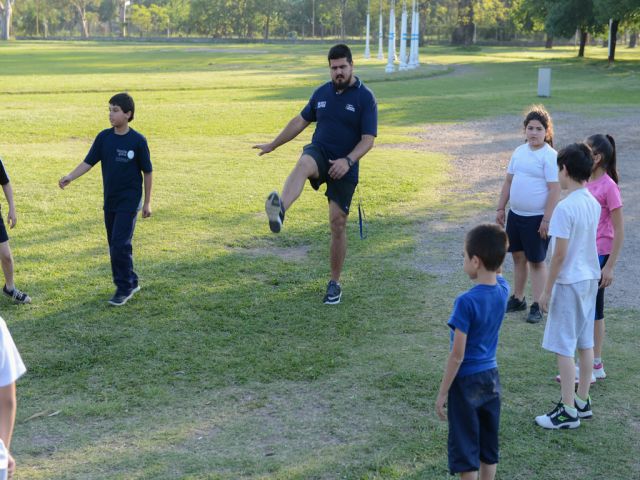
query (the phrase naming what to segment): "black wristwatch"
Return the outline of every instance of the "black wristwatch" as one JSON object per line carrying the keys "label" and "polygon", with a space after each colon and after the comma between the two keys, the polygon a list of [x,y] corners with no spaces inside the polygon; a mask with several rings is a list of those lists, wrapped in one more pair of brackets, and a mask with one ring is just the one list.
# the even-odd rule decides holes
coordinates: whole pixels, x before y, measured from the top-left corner
{"label": "black wristwatch", "polygon": [[350,169],[353,166],[354,162],[349,156],[348,156],[343,157],[347,160],[348,166]]}

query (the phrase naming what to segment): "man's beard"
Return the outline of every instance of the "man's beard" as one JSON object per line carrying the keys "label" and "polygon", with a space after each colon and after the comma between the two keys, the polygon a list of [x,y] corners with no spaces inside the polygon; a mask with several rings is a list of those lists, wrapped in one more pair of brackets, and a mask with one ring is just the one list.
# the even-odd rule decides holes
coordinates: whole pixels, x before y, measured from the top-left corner
{"label": "man's beard", "polygon": [[334,87],[338,90],[342,90],[346,89],[349,85],[352,79],[352,75],[349,75],[349,77],[342,79],[344,80],[339,80],[337,79],[333,81]]}

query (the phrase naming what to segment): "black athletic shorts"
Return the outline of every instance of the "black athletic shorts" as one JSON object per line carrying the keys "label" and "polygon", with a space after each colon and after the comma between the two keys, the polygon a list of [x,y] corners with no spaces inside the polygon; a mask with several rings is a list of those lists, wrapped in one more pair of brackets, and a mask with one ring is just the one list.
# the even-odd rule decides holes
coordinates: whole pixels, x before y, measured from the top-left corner
{"label": "black athletic shorts", "polygon": [[308,144],[303,149],[303,154],[307,154],[313,158],[318,166],[319,178],[315,179],[309,179],[310,183],[314,190],[318,190],[323,183],[327,184],[326,196],[337,204],[344,213],[348,215],[353,195],[355,191],[356,185],[343,179],[335,180],[330,177],[328,173],[330,167],[329,158],[326,152],[321,146],[314,144]]}
{"label": "black athletic shorts", "polygon": [[9,238],[6,227],[2,218],[1,211],[0,213],[0,243],[3,243],[9,240]]}
{"label": "black athletic shorts", "polygon": [[546,256],[550,238],[542,239],[538,231],[544,215],[530,216],[520,216],[509,210],[506,227],[509,243],[508,252],[515,252],[523,251],[527,261],[534,263],[544,262]]}

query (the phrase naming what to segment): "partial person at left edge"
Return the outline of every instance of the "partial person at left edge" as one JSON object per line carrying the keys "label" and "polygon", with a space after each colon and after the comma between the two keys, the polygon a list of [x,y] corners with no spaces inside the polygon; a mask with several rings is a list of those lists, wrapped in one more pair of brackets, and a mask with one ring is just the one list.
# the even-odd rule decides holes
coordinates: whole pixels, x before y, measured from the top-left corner
{"label": "partial person at left edge", "polygon": [[[99,133],[85,159],[71,172],[59,179],[59,186],[62,190],[73,181],[87,172],[97,163],[101,162],[104,196],[104,219],[109,247],[113,280],[117,290],[107,303],[116,306],[124,305],[140,288],[138,277],[133,268],[132,241],[138,213],[142,209],[142,218],[151,217],[152,166],[146,137],[128,126],[134,118],[135,106],[133,98],[127,93],[118,93],[109,100],[109,120],[112,127]],[[142,188],[144,182],[144,198]]]}
{"label": "partial person at left edge", "polygon": [[[31,303],[31,298],[24,292],[16,288],[14,281],[14,262],[9,242],[9,238],[6,227],[1,214],[0,216],[0,260],[5,280],[5,283],[2,289],[2,293],[6,296],[12,299],[15,303],[22,304]],[[13,191],[11,183],[2,159],[0,159],[0,181],[8,206],[7,223],[12,230],[17,224],[17,216],[14,202]]]}

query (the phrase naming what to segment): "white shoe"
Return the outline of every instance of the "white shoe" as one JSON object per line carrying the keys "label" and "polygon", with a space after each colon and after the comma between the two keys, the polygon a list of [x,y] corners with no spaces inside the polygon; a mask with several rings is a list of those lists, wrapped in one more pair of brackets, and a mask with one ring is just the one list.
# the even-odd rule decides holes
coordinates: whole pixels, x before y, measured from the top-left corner
{"label": "white shoe", "polygon": [[601,362],[600,364],[596,365],[594,363],[593,370],[593,374],[596,379],[602,379],[606,378],[606,374],[604,369],[603,367],[603,363]]}
{"label": "white shoe", "polygon": [[[597,377],[595,373],[595,368],[592,372],[592,374],[590,384],[595,384],[597,380],[597,378],[604,378],[604,376],[602,377]],[[579,383],[579,379],[580,373],[579,366],[576,366],[575,369],[576,370],[575,383],[577,384]],[[555,378],[555,380],[559,383],[561,382],[561,378],[558,374]],[[604,373],[604,371],[602,368],[602,372]]]}

